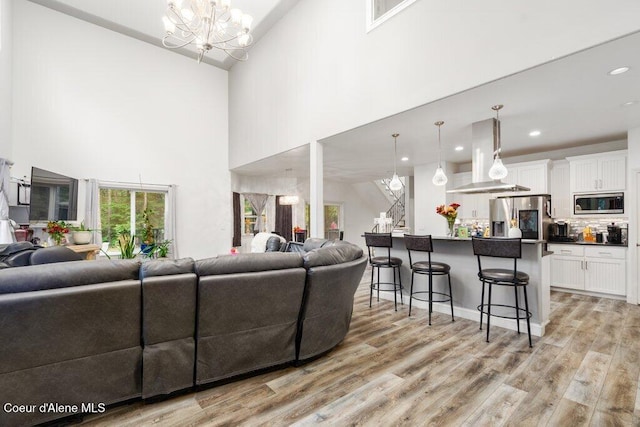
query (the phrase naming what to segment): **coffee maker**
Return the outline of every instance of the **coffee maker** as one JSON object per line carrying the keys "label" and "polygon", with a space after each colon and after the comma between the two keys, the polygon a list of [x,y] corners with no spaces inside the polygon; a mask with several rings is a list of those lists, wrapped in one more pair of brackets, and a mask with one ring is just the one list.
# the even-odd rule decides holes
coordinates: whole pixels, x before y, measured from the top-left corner
{"label": "coffee maker", "polygon": [[550,224],[549,225],[548,240],[551,241],[561,242],[565,242],[574,241],[574,239],[569,236],[569,224],[564,222],[555,222]]}
{"label": "coffee maker", "polygon": [[608,243],[615,244],[622,244],[622,231],[621,227],[615,225],[615,223],[611,223],[611,225],[607,226],[608,237],[607,238]]}

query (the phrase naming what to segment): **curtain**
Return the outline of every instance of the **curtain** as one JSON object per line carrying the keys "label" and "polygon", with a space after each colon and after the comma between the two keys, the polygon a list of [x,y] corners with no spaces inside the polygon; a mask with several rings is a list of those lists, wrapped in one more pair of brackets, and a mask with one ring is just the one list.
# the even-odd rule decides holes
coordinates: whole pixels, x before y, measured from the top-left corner
{"label": "curtain", "polygon": [[177,189],[175,185],[168,186],[165,202],[165,240],[171,241],[169,254],[170,258],[177,259],[178,257],[178,248],[176,230],[177,232],[176,205],[176,191]]}
{"label": "curtain", "polygon": [[233,216],[233,235],[232,246],[235,247],[241,246],[242,225],[241,220],[241,215],[240,194],[236,192],[232,192]]}
{"label": "curtain", "polygon": [[288,241],[292,241],[292,205],[281,205],[279,201],[280,196],[276,195],[275,198],[275,231],[283,237]]}
{"label": "curtain", "polygon": [[10,180],[10,167],[13,163],[8,160],[0,157],[0,243],[10,243],[15,242],[15,237],[13,228],[9,219],[9,202]]}
{"label": "curtain", "polygon": [[88,179],[87,184],[85,202],[85,211],[84,222],[85,226],[91,230],[94,243],[101,244],[102,240],[102,236],[100,212],[100,191],[99,182],[95,179]]}
{"label": "curtain", "polygon": [[269,197],[267,194],[255,193],[243,193],[243,195],[250,203],[257,216],[257,217],[254,229],[254,234],[263,230],[263,223],[262,214],[264,210]]}

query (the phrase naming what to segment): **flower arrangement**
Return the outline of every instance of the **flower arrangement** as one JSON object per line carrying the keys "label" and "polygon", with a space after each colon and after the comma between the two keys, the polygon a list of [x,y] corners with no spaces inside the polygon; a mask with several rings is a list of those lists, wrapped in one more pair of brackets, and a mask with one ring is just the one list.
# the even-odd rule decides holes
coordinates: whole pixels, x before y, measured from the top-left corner
{"label": "flower arrangement", "polygon": [[295,232],[293,233],[301,232],[302,230],[302,228],[298,226],[295,226],[293,230]]}
{"label": "flower arrangement", "polygon": [[442,216],[447,220],[448,228],[448,235],[453,238],[454,234],[454,223],[457,216],[457,210],[461,205],[457,203],[452,203],[449,205],[440,205],[436,207],[436,213]]}
{"label": "flower arrangement", "polygon": [[448,206],[444,205],[440,205],[436,207],[436,213],[437,213],[443,216],[448,219],[451,218],[455,219],[457,216],[457,210],[459,206],[460,208],[460,204],[456,203],[453,203]]}
{"label": "flower arrangement", "polygon": [[45,230],[50,236],[52,238],[56,245],[60,245],[62,241],[65,236],[65,234],[70,232],[69,226],[63,221],[49,221]]}

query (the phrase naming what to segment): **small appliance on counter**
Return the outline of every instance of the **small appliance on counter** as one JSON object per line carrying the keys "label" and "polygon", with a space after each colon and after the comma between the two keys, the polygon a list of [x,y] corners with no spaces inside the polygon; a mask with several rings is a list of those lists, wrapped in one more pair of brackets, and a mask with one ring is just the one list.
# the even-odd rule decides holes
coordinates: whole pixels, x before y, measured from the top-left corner
{"label": "small appliance on counter", "polygon": [[569,235],[569,224],[565,222],[555,222],[548,225],[548,241],[557,242],[572,242],[576,240],[575,238]]}
{"label": "small appliance on counter", "polygon": [[623,243],[622,232],[622,228],[619,226],[615,225],[615,223],[611,223],[611,225],[607,226],[608,237],[607,238],[607,242],[613,244],[621,244]]}

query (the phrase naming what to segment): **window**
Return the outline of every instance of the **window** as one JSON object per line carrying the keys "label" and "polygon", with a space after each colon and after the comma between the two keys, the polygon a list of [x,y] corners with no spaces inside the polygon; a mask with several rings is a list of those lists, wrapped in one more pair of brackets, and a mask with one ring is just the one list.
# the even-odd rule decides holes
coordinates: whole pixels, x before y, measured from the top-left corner
{"label": "window", "polygon": [[[243,197],[243,225],[243,234],[248,234],[253,235],[255,230],[254,229],[257,218],[257,214],[252,207],[250,201]],[[266,208],[262,215],[263,223],[262,221],[263,229],[258,231],[266,231],[267,223]]]}
{"label": "window", "polygon": [[[173,230],[169,230],[169,187],[163,186],[130,187],[124,185],[108,183],[101,183],[99,187],[100,227],[103,243],[109,243],[109,248],[117,254],[118,242],[118,236],[122,233],[127,231],[136,237],[136,246],[140,247],[143,243],[158,242],[174,239]],[[152,226],[147,229],[143,226],[146,221]],[[145,213],[148,217],[145,221]]]}
{"label": "window", "polygon": [[[340,231],[343,231],[343,213],[342,204],[324,204],[324,237],[328,239],[339,239]],[[305,225],[307,230],[310,230],[310,205],[305,203]]]}
{"label": "window", "polygon": [[342,206],[335,204],[324,204],[324,222],[325,238],[330,239],[338,239],[340,231],[342,227]]}
{"label": "window", "polygon": [[372,30],[401,11],[415,2],[417,0],[367,0],[367,32]]}

